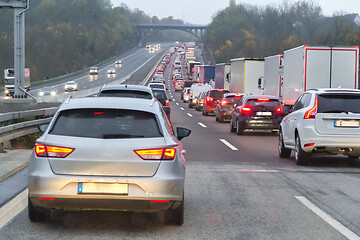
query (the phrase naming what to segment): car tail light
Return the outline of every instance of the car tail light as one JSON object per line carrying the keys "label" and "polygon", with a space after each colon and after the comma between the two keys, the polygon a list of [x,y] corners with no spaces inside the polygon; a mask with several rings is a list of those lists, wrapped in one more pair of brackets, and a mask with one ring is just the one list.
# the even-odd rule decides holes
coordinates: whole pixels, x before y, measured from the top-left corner
{"label": "car tail light", "polygon": [[303,145],[305,146],[303,147],[308,147],[313,146],[316,144],[314,143],[308,143]]}
{"label": "car tail light", "polygon": [[170,107],[170,102],[171,101],[167,100],[165,102],[165,107]]}
{"label": "car tail light", "polygon": [[200,99],[199,102],[203,102],[204,100],[205,99]]}
{"label": "car tail light", "polygon": [[276,113],[277,113],[281,114],[282,112],[282,108],[281,107],[277,107],[276,109]]}
{"label": "car tail light", "polygon": [[38,197],[39,200],[55,200],[55,197]]}
{"label": "car tail light", "polygon": [[163,149],[152,149],[134,150],[134,151],[138,156],[144,160],[173,160],[176,154],[176,149],[174,148],[167,148]]}
{"label": "car tail light", "polygon": [[211,97],[208,97],[207,96],[206,101],[212,101],[215,100]]}
{"label": "car tail light", "polygon": [[167,200],[151,200],[152,203],[168,203],[171,201]]}
{"label": "car tail light", "polygon": [[315,118],[316,115],[318,110],[318,95],[316,95],[315,100],[314,106],[309,110],[305,113],[304,118],[305,119],[310,119]]}
{"label": "car tail light", "polygon": [[36,144],[35,147],[35,152],[36,156],[41,157],[63,158],[67,157],[69,155],[75,150],[74,148],[62,147],[54,146],[50,146],[38,144]]}
{"label": "car tail light", "polygon": [[258,101],[267,102],[271,100],[268,98],[259,98],[257,99]]}
{"label": "car tail light", "polygon": [[221,103],[222,106],[224,106],[228,104],[229,103],[225,100],[224,99]]}
{"label": "car tail light", "polygon": [[249,107],[242,107],[241,110],[242,113],[247,114],[251,113],[251,108]]}

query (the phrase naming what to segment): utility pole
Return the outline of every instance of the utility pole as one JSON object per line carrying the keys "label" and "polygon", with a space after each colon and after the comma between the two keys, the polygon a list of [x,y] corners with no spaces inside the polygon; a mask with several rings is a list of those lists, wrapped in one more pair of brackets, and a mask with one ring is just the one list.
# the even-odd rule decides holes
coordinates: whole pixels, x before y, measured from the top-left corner
{"label": "utility pole", "polygon": [[14,70],[15,74],[14,87],[14,98],[26,98],[25,85],[25,77],[24,79],[25,71],[25,12],[29,7],[29,0],[0,0],[0,8],[14,8]]}

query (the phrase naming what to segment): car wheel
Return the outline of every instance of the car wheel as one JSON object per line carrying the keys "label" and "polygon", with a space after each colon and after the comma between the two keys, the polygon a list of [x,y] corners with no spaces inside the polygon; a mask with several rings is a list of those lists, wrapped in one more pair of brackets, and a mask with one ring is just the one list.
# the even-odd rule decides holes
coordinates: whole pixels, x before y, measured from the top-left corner
{"label": "car wheel", "polygon": [[30,221],[35,222],[42,222],[46,221],[49,217],[50,213],[50,209],[47,209],[39,207],[34,207],[29,198],[28,199],[28,216],[30,220]]}
{"label": "car wheel", "polygon": [[233,125],[233,122],[231,118],[230,121],[230,132],[235,132],[236,130]]}
{"label": "car wheel", "polygon": [[222,123],[224,123],[224,119],[221,115],[219,118],[219,122]]}
{"label": "car wheel", "polygon": [[291,154],[291,150],[286,148],[285,148],[283,140],[283,134],[281,130],[280,129],[279,136],[278,145],[278,149],[279,157],[282,158],[289,158]]}
{"label": "car wheel", "polygon": [[183,225],[184,221],[184,197],[180,205],[177,209],[169,209],[165,211],[164,216],[164,223],[167,225]]}
{"label": "car wheel", "polygon": [[192,108],[193,106],[190,102],[189,104],[189,108]]}
{"label": "car wheel", "polygon": [[306,165],[308,161],[309,157],[309,154],[303,151],[301,147],[301,143],[300,138],[297,133],[295,140],[295,161],[297,165]]}
{"label": "car wheel", "polygon": [[204,111],[204,115],[207,116],[210,114],[205,110]]}
{"label": "car wheel", "polygon": [[243,126],[242,128],[239,121],[237,121],[237,126],[236,131],[237,135],[243,135],[244,130]]}
{"label": "car wheel", "polygon": [[219,120],[219,118],[217,112],[216,113],[216,116],[215,119],[217,123]]}

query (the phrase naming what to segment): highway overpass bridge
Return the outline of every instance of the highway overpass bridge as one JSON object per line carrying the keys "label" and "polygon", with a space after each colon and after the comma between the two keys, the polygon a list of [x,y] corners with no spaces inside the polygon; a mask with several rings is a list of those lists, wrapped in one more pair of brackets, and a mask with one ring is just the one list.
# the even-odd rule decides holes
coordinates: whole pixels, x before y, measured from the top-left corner
{"label": "highway overpass bridge", "polygon": [[201,40],[204,32],[207,27],[208,26],[202,25],[189,25],[169,24],[140,24],[136,25],[136,31],[138,42],[139,47],[143,45],[144,40],[153,34],[154,34],[160,31],[173,29],[174,30],[178,30],[187,32],[191,34],[197,38],[197,39]]}

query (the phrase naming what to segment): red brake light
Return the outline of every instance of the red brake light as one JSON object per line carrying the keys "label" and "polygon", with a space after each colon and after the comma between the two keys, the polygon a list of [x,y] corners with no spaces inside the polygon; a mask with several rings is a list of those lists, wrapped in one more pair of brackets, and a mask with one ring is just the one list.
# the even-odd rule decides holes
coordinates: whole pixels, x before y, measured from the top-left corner
{"label": "red brake light", "polygon": [[223,100],[221,103],[222,106],[224,106],[228,104],[226,100]]}
{"label": "red brake light", "polygon": [[270,101],[270,99],[268,98],[259,98],[256,100],[266,102]]}
{"label": "red brake light", "polygon": [[173,160],[176,154],[176,149],[174,148],[167,148],[165,149],[150,149],[138,150],[134,150],[134,151],[138,156],[144,160]]}
{"label": "red brake light", "polygon": [[249,107],[242,107],[241,109],[242,113],[247,114],[249,114],[251,112],[251,108]]}
{"label": "red brake light", "polygon": [[282,108],[281,107],[277,107],[276,109],[276,113],[282,113]]}
{"label": "red brake light", "polygon": [[305,113],[304,118],[304,119],[308,119],[315,118],[316,115],[318,110],[318,95],[316,95],[315,100],[314,106],[309,110]]}
{"label": "red brake light", "polygon": [[54,146],[50,146],[38,144],[36,144],[35,147],[35,154],[39,157],[45,157],[60,158],[64,158],[71,154],[75,149],[73,148],[62,147]]}
{"label": "red brake light", "polygon": [[166,100],[165,105],[166,107],[170,107],[170,103],[169,100]]}
{"label": "red brake light", "polygon": [[39,144],[35,145],[35,152],[38,157],[46,157],[46,150],[45,145],[37,145]]}
{"label": "red brake light", "polygon": [[151,200],[152,203],[168,203],[171,201],[167,200]]}

